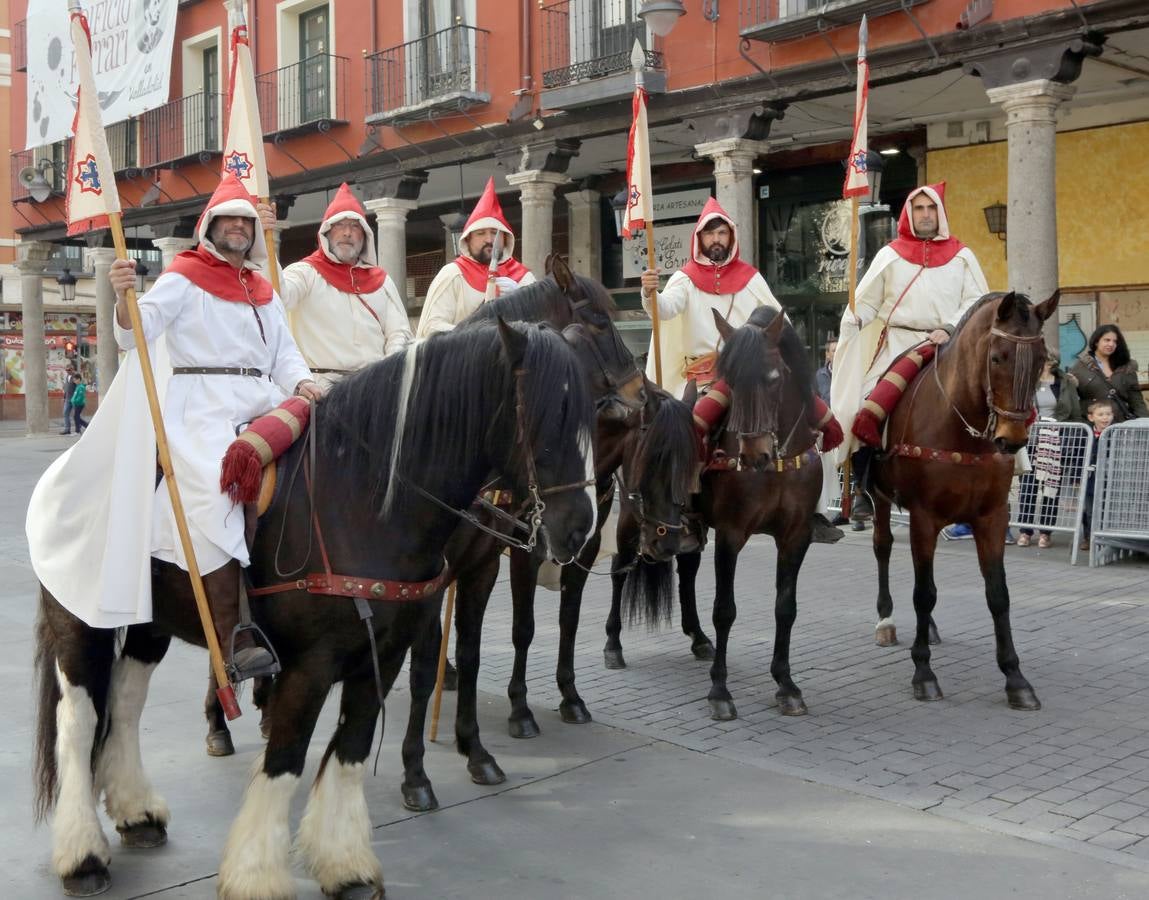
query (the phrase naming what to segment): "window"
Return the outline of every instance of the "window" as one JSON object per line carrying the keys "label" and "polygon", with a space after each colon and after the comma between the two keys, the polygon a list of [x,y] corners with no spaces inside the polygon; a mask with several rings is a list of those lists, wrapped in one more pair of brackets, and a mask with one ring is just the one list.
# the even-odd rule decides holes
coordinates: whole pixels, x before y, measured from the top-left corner
{"label": "window", "polygon": [[301,13],[298,20],[300,75],[300,122],[308,122],[330,117],[330,66],[328,30],[328,7],[324,5]]}
{"label": "window", "polygon": [[213,98],[220,93],[219,72],[219,51],[217,43],[203,49],[201,62],[202,68],[202,89],[204,97],[204,147],[215,147],[219,145],[219,109]]}

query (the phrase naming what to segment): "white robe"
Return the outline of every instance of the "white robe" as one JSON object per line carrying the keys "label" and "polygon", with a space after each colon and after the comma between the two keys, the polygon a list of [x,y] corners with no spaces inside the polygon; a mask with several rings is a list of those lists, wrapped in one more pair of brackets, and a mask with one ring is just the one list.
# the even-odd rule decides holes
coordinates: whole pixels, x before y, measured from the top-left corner
{"label": "white robe", "polygon": [[[955,326],[972,304],[989,291],[986,280],[973,252],[965,247],[944,265],[925,269],[900,257],[890,246],[879,251],[857,287],[855,294],[856,320],[847,307],[843,312],[833,366],[834,375],[831,386],[831,407],[847,437],[835,451],[836,464],[841,465],[858,444],[851,434],[851,427],[864,399],[893,360],[904,351],[926,340],[930,332],[944,326]],[[878,350],[879,336],[888,323],[886,343]]]}
{"label": "white robe", "polygon": [[[451,330],[475,311],[485,300],[485,291],[477,291],[467,282],[458,266],[453,260],[448,263],[438,272],[428,289],[421,316],[416,331],[416,338],[423,339],[435,333]],[[536,282],[534,275],[528,271],[514,287],[520,287]],[[512,289],[510,284],[500,290]]]}
{"label": "white robe", "polygon": [[[33,567],[40,581],[68,610],[93,627],[117,627],[151,620],[150,556],[185,566],[166,485],[155,486],[155,441],[136,352],[130,352],[83,437],[52,464],[37,484],[29,506],[26,528]],[[176,273],[166,273],[139,302],[149,348],[162,332],[166,348],[153,355],[168,441],[200,571],[205,575],[233,559],[248,564],[243,513],[219,489],[220,463],[237,427],[276,406],[310,373],[292,340],[279,298],[259,308],[218,300]],[[172,375],[171,366],[256,367],[273,378],[232,375]],[[116,325],[116,337],[122,348],[134,347],[133,334]],[[256,321],[256,311],[263,326],[265,344]]]}
{"label": "white robe", "polygon": [[[355,295],[341,291],[330,284],[308,263],[300,261],[283,268],[281,282],[281,297],[288,311],[292,334],[305,361],[313,369],[356,370],[401,350],[413,339],[406,311],[391,276],[387,274],[381,287],[373,293],[361,295],[378,317],[372,315]],[[326,384],[338,379],[320,373],[316,378]]]}
{"label": "white robe", "polygon": [[[714,352],[721,339],[711,310],[717,309],[734,328],[742,326],[757,307],[765,306],[781,311],[781,306],[760,273],[756,273],[742,290],[734,294],[710,294],[699,289],[684,272],[678,271],[670,276],[665,287],[658,295],[662,357],[662,387],[676,397],[681,397],[686,384],[683,371],[688,360]],[[647,377],[655,381],[655,366],[652,340],[647,360]],[[649,315],[651,309],[650,300],[644,295],[641,303]]]}

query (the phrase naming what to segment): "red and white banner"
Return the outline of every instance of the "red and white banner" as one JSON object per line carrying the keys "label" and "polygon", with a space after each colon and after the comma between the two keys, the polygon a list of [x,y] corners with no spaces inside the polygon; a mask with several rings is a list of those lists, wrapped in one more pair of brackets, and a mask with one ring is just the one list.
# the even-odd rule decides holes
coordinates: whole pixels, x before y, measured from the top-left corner
{"label": "red and white banner", "polygon": [[868,144],[867,119],[869,68],[867,56],[868,28],[867,20],[864,16],[859,29],[859,43],[857,59],[857,78],[856,101],[853,138],[846,164],[846,176],[843,191],[843,198],[859,197],[868,195],[870,190],[867,174],[867,158]]}
{"label": "red and white banner", "polygon": [[227,101],[227,126],[224,145],[222,174],[233,173],[255,198],[268,198],[270,193],[269,182],[265,158],[255,78],[247,27],[240,11],[232,22],[230,79]]}
{"label": "red and white banner", "polygon": [[634,232],[646,228],[653,220],[653,194],[651,186],[651,170],[646,107],[647,94],[643,88],[636,86],[632,106],[633,117],[628,139],[627,158],[627,204],[622,221],[622,235],[630,238]]}
{"label": "red and white banner", "polygon": [[113,168],[102,121],[92,66],[90,31],[86,17],[77,4],[71,14],[70,23],[78,82],[77,106],[73,123],[74,136],[67,173],[66,204],[67,234],[72,235],[109,226],[109,214],[121,212]]}

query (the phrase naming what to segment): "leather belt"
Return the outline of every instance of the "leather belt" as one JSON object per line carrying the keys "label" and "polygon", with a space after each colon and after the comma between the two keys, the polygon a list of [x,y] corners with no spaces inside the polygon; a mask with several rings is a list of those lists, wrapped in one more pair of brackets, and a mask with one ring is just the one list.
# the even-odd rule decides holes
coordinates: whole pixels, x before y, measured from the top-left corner
{"label": "leather belt", "polygon": [[173,375],[235,375],[262,378],[264,373],[259,368],[249,367],[173,367],[172,371]]}
{"label": "leather belt", "polygon": [[352,370],[332,368],[326,368],[310,367],[310,371],[314,374],[325,374],[346,375],[351,374]]}

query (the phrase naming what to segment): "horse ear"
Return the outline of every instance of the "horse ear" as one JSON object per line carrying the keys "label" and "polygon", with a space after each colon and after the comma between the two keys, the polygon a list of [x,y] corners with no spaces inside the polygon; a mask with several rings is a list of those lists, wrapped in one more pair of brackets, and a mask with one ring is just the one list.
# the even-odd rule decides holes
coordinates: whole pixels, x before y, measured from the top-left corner
{"label": "horse ear", "polygon": [[545,258],[544,267],[544,275],[551,275],[553,270],[553,264],[556,254],[548,253]]}
{"label": "horse ear", "polygon": [[1054,291],[1052,295],[1033,309],[1039,320],[1044,321],[1050,318],[1056,310],[1058,306],[1060,297],[1060,287]]}
{"label": "horse ear", "polygon": [[717,308],[712,308],[713,317],[718,331],[723,340],[729,342],[735,330]]}
{"label": "horse ear", "polygon": [[778,311],[774,317],[764,330],[765,333],[770,342],[777,345],[780,340],[781,334],[786,320],[784,312]]}
{"label": "horse ear", "polygon": [[574,286],[574,276],[565,258],[558,254],[553,254],[548,260],[549,268],[548,274],[552,275],[564,293],[569,294]]}
{"label": "horse ear", "polygon": [[697,401],[698,393],[698,386],[696,380],[692,379],[687,383],[683,393],[682,402],[688,406],[693,408]]}
{"label": "horse ear", "polygon": [[526,353],[528,339],[526,335],[510,326],[501,316],[497,316],[497,325],[502,343],[508,359],[512,368],[519,366],[524,358]]}
{"label": "horse ear", "polygon": [[1011,291],[1003,296],[998,305],[996,318],[1000,321],[1005,321],[1011,318],[1015,310],[1017,296],[1015,292]]}

